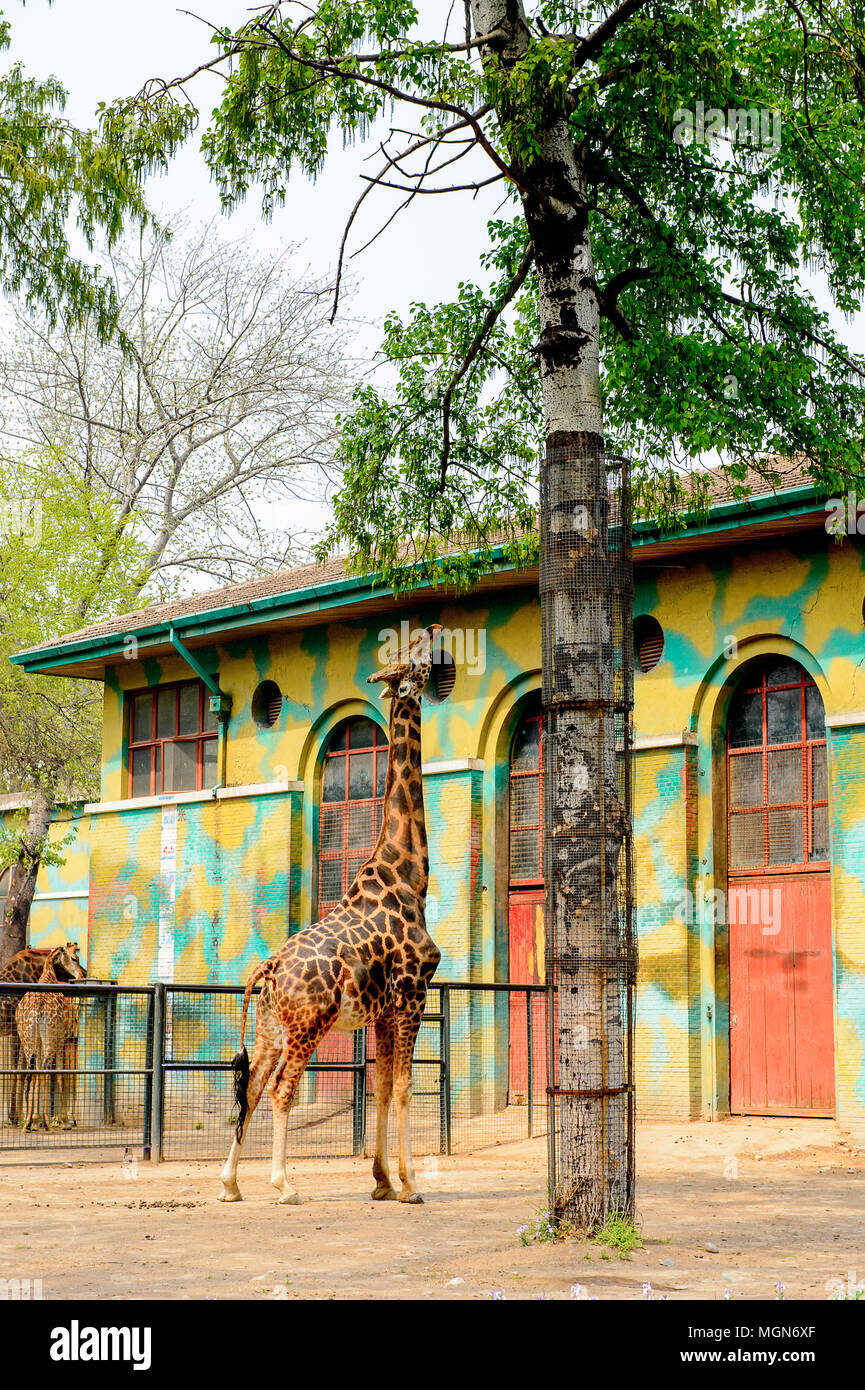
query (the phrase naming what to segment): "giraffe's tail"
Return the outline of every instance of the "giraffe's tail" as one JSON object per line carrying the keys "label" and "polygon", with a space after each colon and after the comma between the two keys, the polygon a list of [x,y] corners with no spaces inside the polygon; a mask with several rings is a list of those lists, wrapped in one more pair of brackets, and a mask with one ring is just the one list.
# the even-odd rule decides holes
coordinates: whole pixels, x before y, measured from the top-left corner
{"label": "giraffe's tail", "polygon": [[242,1142],[243,1128],[248,1110],[247,1095],[250,1071],[250,1066],[247,1050],[245,1046],[234,1057],[232,1063],[234,1078],[234,1095],[238,1110],[238,1115],[235,1131],[238,1142]]}
{"label": "giraffe's tail", "polygon": [[238,1116],[235,1131],[238,1142],[242,1141],[243,1127],[248,1111],[248,1088],[250,1069],[248,1053],[244,1043],[244,1039],[247,1015],[253,988],[264,971],[267,961],[257,967],[250,976],[245,989],[241,1020],[240,1049],[232,1061],[235,1102],[238,1108]]}

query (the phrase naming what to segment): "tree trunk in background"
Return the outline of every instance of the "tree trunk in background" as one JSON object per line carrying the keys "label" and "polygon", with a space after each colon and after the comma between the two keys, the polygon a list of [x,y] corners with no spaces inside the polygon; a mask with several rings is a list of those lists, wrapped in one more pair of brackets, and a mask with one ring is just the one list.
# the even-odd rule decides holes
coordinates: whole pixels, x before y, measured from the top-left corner
{"label": "tree trunk in background", "polygon": [[23,836],[24,847],[10,875],[10,887],[0,935],[0,968],[27,945],[27,930],[40,862],[40,848],[51,824],[51,806],[44,794],[38,791],[34,795]]}
{"label": "tree trunk in background", "polygon": [[[522,200],[539,282],[540,340],[537,348],[542,381],[547,448],[541,468],[540,548],[544,738],[545,879],[547,898],[547,975],[558,985],[558,1072],[556,1106],[560,1123],[553,1204],[557,1216],[589,1229],[613,1209],[633,1213],[633,1136],[631,1094],[626,1088],[627,1070],[630,907],[620,912],[617,873],[622,844],[629,835],[629,798],[620,799],[615,737],[629,727],[631,610],[619,591],[630,583],[610,551],[610,494],[604,448],[599,366],[600,305],[589,232],[585,181],[565,115],[552,114],[530,157],[511,151],[522,185]],[[520,0],[472,0],[475,33],[503,35],[480,50],[485,65],[509,67],[525,52],[530,35]],[[499,117],[508,126],[507,94]]]}

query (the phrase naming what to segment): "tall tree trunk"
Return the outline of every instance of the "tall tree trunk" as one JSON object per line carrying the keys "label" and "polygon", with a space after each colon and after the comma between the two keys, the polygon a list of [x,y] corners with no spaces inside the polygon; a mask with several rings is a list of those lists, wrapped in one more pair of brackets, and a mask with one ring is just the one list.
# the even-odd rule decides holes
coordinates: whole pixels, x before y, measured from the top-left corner
{"label": "tall tree trunk", "polygon": [[27,945],[27,929],[41,858],[41,847],[51,824],[51,805],[42,792],[37,791],[34,795],[23,837],[23,845],[17,861],[12,868],[9,891],[0,936],[0,968]]}
{"label": "tall tree trunk", "polygon": [[[604,448],[599,368],[599,300],[589,232],[586,185],[565,115],[552,114],[529,164],[512,155],[521,175],[523,204],[538,273],[541,327],[538,354],[542,379],[547,448],[541,471],[540,537],[548,971],[558,986],[558,1112],[560,1121],[554,1205],[557,1215],[587,1229],[613,1210],[633,1211],[632,1111],[626,1083],[628,935],[616,888],[621,845],[630,828],[618,787],[616,727],[627,720],[629,655],[621,678],[622,649],[631,628],[626,596],[617,593],[628,580],[610,549],[610,497]],[[506,66],[524,53],[529,37],[522,6],[516,0],[473,0],[473,15],[477,33],[506,32],[482,56]]]}

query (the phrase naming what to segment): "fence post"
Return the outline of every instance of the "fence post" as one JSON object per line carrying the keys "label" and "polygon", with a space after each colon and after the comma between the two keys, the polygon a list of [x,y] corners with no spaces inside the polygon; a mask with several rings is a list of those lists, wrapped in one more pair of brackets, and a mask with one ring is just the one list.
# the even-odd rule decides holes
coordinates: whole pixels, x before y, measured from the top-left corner
{"label": "fence post", "polygon": [[154,987],[153,1052],[151,1140],[151,1158],[154,1163],[161,1163],[163,1156],[165,1031],[166,1011],[166,985],[162,982],[157,982]]}
{"label": "fence post", "polygon": [[142,1152],[144,1160],[150,1160],[152,1156],[153,1081],[154,1077],[154,993],[152,986],[147,998],[147,1018],[146,1031],[144,1102]]}
{"label": "fence post", "polygon": [[441,1150],[450,1156],[452,1149],[451,1075],[450,1010],[450,999],[449,986],[442,983],[439,987],[441,1001],[440,1048],[441,1059],[440,1108]]}
{"label": "fence post", "polygon": [[116,1061],[116,1029],[117,995],[112,992],[106,995],[103,1034],[103,1056],[104,1062],[103,1091],[103,1121],[106,1126],[114,1124],[116,1120],[114,1099],[115,1081],[113,1071]]}
{"label": "fence post", "polygon": [[557,1188],[556,1139],[556,1109],[554,1088],[557,1082],[557,1072],[555,1066],[555,988],[551,980],[547,989],[547,1084],[548,1106],[548,1159],[549,1207],[552,1212]]}
{"label": "fence post", "polygon": [[363,1155],[365,1146],[366,1114],[366,1027],[354,1031],[354,1057],[355,1069],[353,1073],[353,1152],[354,1156]]}
{"label": "fence post", "polygon": [[533,1092],[534,1084],[533,1051],[533,995],[531,989],[526,988],[527,1051],[528,1055],[527,1070],[527,1085],[528,1137],[533,1138]]}

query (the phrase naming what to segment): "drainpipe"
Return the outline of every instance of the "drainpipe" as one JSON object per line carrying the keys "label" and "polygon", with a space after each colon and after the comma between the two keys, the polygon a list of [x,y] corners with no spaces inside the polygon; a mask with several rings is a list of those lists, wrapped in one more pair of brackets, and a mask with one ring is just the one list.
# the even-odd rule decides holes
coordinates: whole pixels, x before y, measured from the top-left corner
{"label": "drainpipe", "polygon": [[217,789],[226,785],[228,727],[232,705],[232,697],[221,690],[218,683],[185,646],[181,641],[173,625],[169,629],[169,641],[179,654],[204,683],[209,692],[209,708],[211,713],[216,715],[219,723],[217,769],[217,781],[213,791],[214,797]]}

